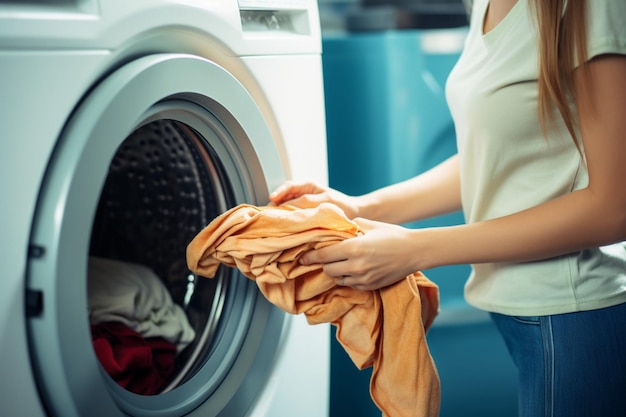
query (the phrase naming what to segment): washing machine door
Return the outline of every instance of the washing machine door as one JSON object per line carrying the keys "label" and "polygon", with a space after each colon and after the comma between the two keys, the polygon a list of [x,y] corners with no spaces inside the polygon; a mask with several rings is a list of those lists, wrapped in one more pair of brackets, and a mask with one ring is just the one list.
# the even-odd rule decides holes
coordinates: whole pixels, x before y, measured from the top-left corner
{"label": "washing machine door", "polygon": [[[209,220],[240,202],[259,203],[265,201],[269,188],[286,179],[281,153],[255,100],[230,72],[207,60],[193,56],[168,54],[144,57],[123,66],[104,79],[87,95],[68,122],[51,158],[42,186],[32,230],[27,277],[27,323],[34,372],[48,413],[55,416],[177,416],[181,415],[240,416],[249,412],[272,370],[272,364],[288,322],[286,315],[269,304],[258,292],[254,283],[233,270],[223,268],[214,279],[193,276],[186,268],[185,255],[186,244]],[[153,272],[179,310],[184,311],[191,340],[179,345],[167,364],[148,371],[147,383],[128,383],[143,372],[120,360],[114,366],[127,367],[114,376],[95,349],[94,321],[90,261],[103,258],[128,265],[139,264]],[[114,340],[108,339],[110,358],[119,359]],[[110,303],[114,304],[129,294],[126,286]]]}

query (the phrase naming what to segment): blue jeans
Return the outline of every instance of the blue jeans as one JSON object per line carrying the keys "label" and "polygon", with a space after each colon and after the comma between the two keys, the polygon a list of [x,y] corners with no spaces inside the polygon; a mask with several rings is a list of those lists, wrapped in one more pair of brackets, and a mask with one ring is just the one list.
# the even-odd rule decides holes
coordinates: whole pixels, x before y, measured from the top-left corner
{"label": "blue jeans", "polygon": [[492,318],[503,337],[519,373],[519,417],[626,417],[626,303],[617,306],[596,310],[548,316],[520,317],[491,313]]}

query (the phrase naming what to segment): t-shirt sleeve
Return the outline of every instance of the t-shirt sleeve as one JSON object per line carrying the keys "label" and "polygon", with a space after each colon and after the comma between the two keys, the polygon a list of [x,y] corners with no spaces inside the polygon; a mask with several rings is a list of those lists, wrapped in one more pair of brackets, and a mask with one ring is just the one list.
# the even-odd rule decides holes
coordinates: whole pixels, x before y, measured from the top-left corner
{"label": "t-shirt sleeve", "polygon": [[588,59],[605,54],[622,54],[626,55],[626,0],[588,0],[587,4],[588,10],[588,35],[589,39],[588,46]]}

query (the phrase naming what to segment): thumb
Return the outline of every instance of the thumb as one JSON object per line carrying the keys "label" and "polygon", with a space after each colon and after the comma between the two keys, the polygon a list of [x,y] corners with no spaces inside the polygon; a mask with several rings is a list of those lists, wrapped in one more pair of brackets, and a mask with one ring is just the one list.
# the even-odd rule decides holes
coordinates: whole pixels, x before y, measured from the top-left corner
{"label": "thumb", "polygon": [[356,218],[352,220],[359,226],[359,230],[361,233],[365,233],[371,230],[375,229],[376,225],[378,222],[364,218]]}

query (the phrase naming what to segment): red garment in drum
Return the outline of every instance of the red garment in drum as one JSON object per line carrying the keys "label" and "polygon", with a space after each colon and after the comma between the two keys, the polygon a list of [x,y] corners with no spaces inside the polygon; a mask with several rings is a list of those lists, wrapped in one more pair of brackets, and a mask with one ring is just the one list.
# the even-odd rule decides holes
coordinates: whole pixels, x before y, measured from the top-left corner
{"label": "red garment in drum", "polygon": [[174,362],[177,350],[175,345],[160,337],[145,338],[122,323],[114,322],[105,322],[91,326],[92,342],[96,355],[105,371],[121,386],[134,393],[144,395],[152,395],[157,394],[174,370]]}

